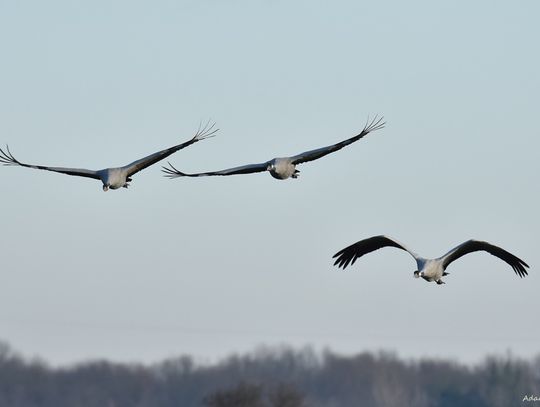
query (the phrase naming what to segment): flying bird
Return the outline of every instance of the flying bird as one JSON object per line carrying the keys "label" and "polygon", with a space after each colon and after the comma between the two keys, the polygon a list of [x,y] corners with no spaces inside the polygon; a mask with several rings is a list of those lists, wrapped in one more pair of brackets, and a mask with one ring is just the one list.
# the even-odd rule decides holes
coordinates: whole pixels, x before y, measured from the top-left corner
{"label": "flying bird", "polygon": [[215,129],[215,123],[211,124],[208,121],[204,126],[200,125],[198,130],[192,139],[188,141],[152,154],[146,157],[142,158],[122,167],[108,168],[100,170],[93,170],[74,168],[54,167],[38,165],[32,165],[20,162],[13,156],[8,146],[6,146],[6,151],[0,148],[0,162],[7,166],[19,166],[56,172],[73,176],[77,176],[91,178],[99,180],[103,183],[103,191],[107,191],[110,189],[116,190],[122,187],[127,188],[132,180],[132,176],[142,170],[164,159],[177,151],[206,138],[213,137],[219,129]]}
{"label": "flying bird", "polygon": [[407,251],[416,260],[417,266],[417,270],[413,272],[415,278],[421,277],[429,283],[434,281],[438,284],[446,284],[441,278],[449,274],[445,270],[452,262],[467,254],[478,251],[485,251],[492,255],[497,257],[504,261],[511,266],[516,274],[520,277],[525,277],[528,273],[526,268],[530,267],[525,262],[514,255],[501,248],[484,241],[475,240],[471,239],[457,246],[441,257],[434,259],[429,259],[421,257],[410,250],[398,241],[383,235],[368,238],[355,243],[337,252],[332,258],[336,258],[334,265],[344,269],[350,264],[351,266],[360,257],[366,254],[384,247],[393,247]]}
{"label": "flying bird", "polygon": [[313,150],[307,151],[291,157],[282,157],[272,159],[266,162],[241,166],[218,171],[199,173],[185,173],[177,169],[170,163],[168,163],[170,167],[162,167],[166,177],[172,178],[185,177],[218,176],[223,176],[254,173],[268,171],[272,177],[282,180],[290,178],[297,178],[300,171],[296,169],[296,165],[318,159],[341,149],[346,146],[355,142],[371,132],[383,128],[385,124],[382,118],[375,117],[373,120],[369,121],[361,132],[357,135],[348,139],[332,145]]}

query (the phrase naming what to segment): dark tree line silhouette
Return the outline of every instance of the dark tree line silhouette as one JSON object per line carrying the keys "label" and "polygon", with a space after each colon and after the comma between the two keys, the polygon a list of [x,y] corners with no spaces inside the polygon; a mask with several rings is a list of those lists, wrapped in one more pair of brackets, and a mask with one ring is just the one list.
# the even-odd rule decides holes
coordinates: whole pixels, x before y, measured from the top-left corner
{"label": "dark tree line silhouette", "polygon": [[319,354],[308,348],[297,350],[289,348],[261,348],[250,354],[231,356],[214,365],[198,365],[190,356],[183,356],[152,365],[123,364],[104,361],[91,361],[67,367],[54,368],[39,360],[29,360],[20,356],[4,343],[0,343],[0,407],[195,407],[352,407],[360,406],[371,407],[413,406],[424,407],[503,407],[522,404],[526,396],[540,396],[540,357],[525,361],[508,355],[486,357],[480,364],[469,366],[446,360],[403,360],[388,352],[362,353],[355,356],[341,356],[329,351]]}

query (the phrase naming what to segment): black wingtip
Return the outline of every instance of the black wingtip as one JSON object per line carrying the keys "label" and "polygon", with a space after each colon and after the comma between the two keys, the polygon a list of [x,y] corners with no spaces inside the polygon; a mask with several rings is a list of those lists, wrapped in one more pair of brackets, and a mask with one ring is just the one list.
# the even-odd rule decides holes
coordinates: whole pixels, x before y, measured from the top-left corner
{"label": "black wingtip", "polygon": [[341,250],[341,251],[335,254],[334,254],[332,258],[336,258],[335,262],[334,262],[333,266],[337,265],[338,269],[342,269],[345,270],[349,264],[351,260],[351,259],[346,257],[343,252],[343,250]]}
{"label": "black wingtip", "polygon": [[211,119],[208,119],[204,126],[202,124],[202,120],[199,125],[198,129],[195,135],[192,140],[195,141],[193,142],[198,141],[209,138],[214,137],[219,130],[219,128],[215,128],[216,124],[216,122],[211,123]]}
{"label": "black wingtip", "polygon": [[522,278],[528,275],[527,267],[528,268],[530,268],[529,265],[520,259],[519,258],[519,263],[517,264],[513,267],[515,272]]}
{"label": "black wingtip", "polygon": [[530,267],[527,263],[516,256],[514,256],[515,258],[514,257],[515,262],[511,264],[514,271],[521,278],[522,278],[528,275],[528,273],[527,268],[531,268]]}
{"label": "black wingtip", "polygon": [[386,123],[384,120],[384,116],[378,117],[378,115],[375,115],[373,119],[368,119],[364,128],[361,133],[367,134],[374,131],[379,130],[385,127]]}
{"label": "black wingtip", "polygon": [[170,167],[171,168],[163,166],[161,171],[165,173],[165,175],[163,176],[170,178],[174,178],[178,176],[178,172],[180,172],[169,162],[167,162]]}
{"label": "black wingtip", "polygon": [[7,166],[12,165],[21,165],[21,163],[14,157],[9,148],[8,144],[6,144],[6,148],[5,152],[1,147],[0,150],[0,163]]}

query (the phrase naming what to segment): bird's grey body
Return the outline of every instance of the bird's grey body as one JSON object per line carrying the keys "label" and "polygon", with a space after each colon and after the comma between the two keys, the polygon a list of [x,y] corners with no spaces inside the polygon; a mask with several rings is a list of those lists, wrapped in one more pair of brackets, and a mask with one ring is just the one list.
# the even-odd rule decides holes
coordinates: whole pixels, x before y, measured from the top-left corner
{"label": "bird's grey body", "polygon": [[268,170],[273,178],[283,180],[289,178],[297,178],[298,176],[299,170],[297,170],[295,165],[290,157],[283,157],[281,158],[275,158],[269,162]]}
{"label": "bird's grey body", "polygon": [[503,249],[487,242],[471,239],[457,246],[444,255],[434,259],[429,259],[421,257],[396,240],[386,236],[380,235],[365,239],[355,243],[337,252],[333,257],[336,258],[334,265],[344,269],[350,264],[354,264],[357,259],[366,254],[384,247],[393,247],[407,251],[415,260],[417,264],[417,270],[413,273],[416,278],[420,277],[429,282],[435,282],[438,284],[444,284],[443,277],[449,274],[445,270],[452,262],[469,253],[480,251],[485,251],[501,259],[511,266],[518,276],[523,277],[528,274],[526,268],[530,267],[524,261]]}
{"label": "bird's grey body", "polygon": [[432,259],[426,259],[420,258],[416,259],[417,263],[418,276],[429,282],[435,281],[439,284],[443,284],[441,278],[443,277],[444,271],[441,266],[441,263],[436,260]]}
{"label": "bird's grey body", "polygon": [[132,176],[138,172],[164,159],[177,151],[201,140],[214,136],[218,129],[214,129],[215,123],[209,126],[209,122],[203,127],[199,126],[198,130],[194,137],[186,142],[177,145],[157,152],[143,158],[137,160],[125,166],[101,169],[96,171],[92,170],[84,169],[35,165],[23,163],[14,158],[7,146],[5,151],[0,148],[0,163],[11,166],[18,166],[49,171],[66,174],[67,175],[84,177],[96,179],[102,182],[104,192],[110,189],[115,190],[123,187],[127,188],[132,180]]}
{"label": "bird's grey body", "polygon": [[123,187],[127,189],[132,178],[129,178],[129,166],[124,166],[126,167],[109,168],[97,171],[101,181],[102,181],[104,190],[110,189],[115,190]]}
{"label": "bird's grey body", "polygon": [[375,117],[373,120],[369,121],[361,132],[355,136],[348,139],[332,145],[308,151],[289,157],[274,158],[266,162],[241,166],[218,171],[205,172],[201,173],[185,173],[179,170],[169,163],[169,167],[163,167],[163,171],[168,178],[189,177],[216,176],[223,176],[255,173],[268,171],[273,178],[283,180],[290,178],[297,178],[300,171],[296,169],[296,165],[315,160],[325,156],[357,141],[371,132],[383,128],[385,124],[382,118]]}

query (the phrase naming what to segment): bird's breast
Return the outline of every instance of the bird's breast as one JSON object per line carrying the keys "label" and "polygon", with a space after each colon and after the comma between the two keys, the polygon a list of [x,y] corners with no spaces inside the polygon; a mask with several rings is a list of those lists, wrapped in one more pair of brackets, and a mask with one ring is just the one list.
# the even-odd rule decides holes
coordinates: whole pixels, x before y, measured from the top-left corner
{"label": "bird's breast", "polygon": [[292,176],[295,172],[295,166],[289,158],[277,158],[273,160],[272,165],[269,171],[272,176],[277,179],[283,180],[288,178]]}
{"label": "bird's breast", "polygon": [[126,171],[121,168],[110,168],[107,172],[107,181],[111,189],[117,189],[122,187],[126,183],[126,179],[127,175]]}
{"label": "bird's breast", "polygon": [[441,278],[443,273],[442,264],[441,262],[434,260],[428,260],[424,265],[423,269],[422,269],[424,276],[428,277],[429,278],[437,280]]}

